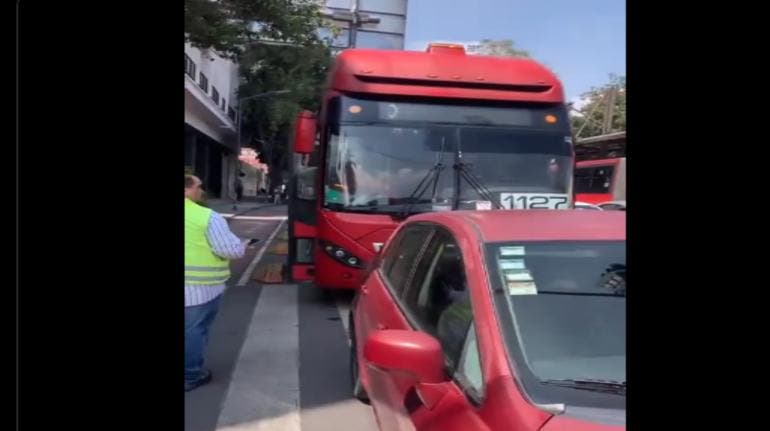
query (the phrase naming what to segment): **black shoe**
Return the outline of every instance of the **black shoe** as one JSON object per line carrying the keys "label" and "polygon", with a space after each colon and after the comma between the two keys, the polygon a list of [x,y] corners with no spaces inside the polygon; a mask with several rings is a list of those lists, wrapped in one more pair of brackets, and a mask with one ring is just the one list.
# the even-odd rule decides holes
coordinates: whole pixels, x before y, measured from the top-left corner
{"label": "black shoe", "polygon": [[212,374],[210,370],[204,369],[200,378],[192,383],[185,382],[185,392],[187,392],[204,385],[208,383],[212,380]]}

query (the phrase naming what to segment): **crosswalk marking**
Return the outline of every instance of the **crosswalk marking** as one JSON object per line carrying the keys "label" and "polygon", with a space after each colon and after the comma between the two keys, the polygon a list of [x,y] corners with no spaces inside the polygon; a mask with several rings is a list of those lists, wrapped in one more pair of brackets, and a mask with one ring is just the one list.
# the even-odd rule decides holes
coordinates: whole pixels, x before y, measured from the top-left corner
{"label": "crosswalk marking", "polygon": [[296,285],[267,285],[262,287],[262,291],[237,362],[217,425],[217,431],[301,431],[299,404],[300,397],[299,380],[299,319],[297,307],[298,289]]}
{"label": "crosswalk marking", "polygon": [[225,218],[231,220],[287,220],[288,216],[248,216],[238,215],[225,213],[221,215]]}

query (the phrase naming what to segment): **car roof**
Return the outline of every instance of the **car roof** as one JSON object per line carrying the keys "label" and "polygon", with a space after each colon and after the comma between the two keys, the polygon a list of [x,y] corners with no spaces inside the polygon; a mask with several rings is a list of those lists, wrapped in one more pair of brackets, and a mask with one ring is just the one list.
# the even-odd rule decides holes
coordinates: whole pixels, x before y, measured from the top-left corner
{"label": "car roof", "polygon": [[433,222],[450,226],[459,224],[471,227],[480,234],[483,242],[537,241],[626,240],[626,213],[617,211],[553,210],[493,210],[491,211],[449,211],[418,214],[409,218],[407,222]]}

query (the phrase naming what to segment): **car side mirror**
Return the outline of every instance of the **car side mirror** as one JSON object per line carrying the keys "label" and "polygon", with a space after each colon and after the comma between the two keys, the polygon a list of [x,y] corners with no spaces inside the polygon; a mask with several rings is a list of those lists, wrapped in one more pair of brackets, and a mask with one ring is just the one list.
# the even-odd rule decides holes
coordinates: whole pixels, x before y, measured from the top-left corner
{"label": "car side mirror", "polygon": [[444,370],[444,361],[442,349],[439,341],[427,334],[422,332],[406,330],[381,330],[374,333],[368,337],[364,346],[364,356],[367,362],[386,371],[394,371],[405,372],[414,376],[419,383],[434,384],[446,381]]}

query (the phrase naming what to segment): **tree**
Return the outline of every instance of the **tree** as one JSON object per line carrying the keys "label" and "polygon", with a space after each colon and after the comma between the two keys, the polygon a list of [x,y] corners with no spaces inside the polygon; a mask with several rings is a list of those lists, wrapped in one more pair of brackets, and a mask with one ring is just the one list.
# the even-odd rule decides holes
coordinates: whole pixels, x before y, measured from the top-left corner
{"label": "tree", "polygon": [[594,88],[582,94],[581,99],[586,101],[580,109],[572,108],[572,126],[577,138],[583,138],[626,130],[626,80],[625,76],[610,75],[609,82],[602,87]]}
{"label": "tree", "polygon": [[300,45],[311,44],[319,39],[316,30],[324,25],[325,20],[321,14],[321,6],[317,1],[311,0],[185,0],[185,39],[197,47],[214,49],[222,54],[236,59],[248,50],[251,43],[262,40],[271,40]]}
{"label": "tree", "polygon": [[258,148],[262,154],[264,162],[271,166],[271,180],[276,183],[282,170],[287,166],[290,149],[288,143],[291,133],[291,128],[298,112],[304,109],[318,112],[327,73],[333,57],[325,43],[318,42],[304,46],[255,45],[242,56],[240,66],[242,81],[239,92],[242,97],[274,90],[289,90],[290,93],[269,98],[259,98],[244,102],[242,134],[245,142]]}
{"label": "tree", "polygon": [[185,40],[189,42],[194,46],[202,48],[212,48],[227,56],[235,56],[240,53],[240,48],[248,31],[247,27],[241,22],[230,19],[232,12],[224,2],[207,0],[185,0]]}
{"label": "tree", "polygon": [[469,46],[469,48],[477,54],[494,56],[511,57],[520,57],[529,58],[530,56],[528,51],[515,47],[515,43],[511,40],[507,39],[503,40],[498,40],[482,39],[479,44]]}
{"label": "tree", "polygon": [[[242,141],[260,149],[262,161],[270,165],[273,181],[277,179],[288,160],[288,139],[295,116],[302,109],[317,111],[320,104],[322,88],[331,58],[327,40],[320,39],[319,29],[330,26],[323,16],[320,3],[314,0],[185,0],[185,38],[195,46],[212,49],[239,62],[241,81],[238,93],[239,98],[279,90],[290,90],[289,94],[266,98],[248,100],[240,107],[242,119]],[[339,29],[331,28],[332,35]]]}

